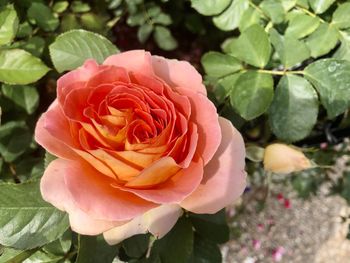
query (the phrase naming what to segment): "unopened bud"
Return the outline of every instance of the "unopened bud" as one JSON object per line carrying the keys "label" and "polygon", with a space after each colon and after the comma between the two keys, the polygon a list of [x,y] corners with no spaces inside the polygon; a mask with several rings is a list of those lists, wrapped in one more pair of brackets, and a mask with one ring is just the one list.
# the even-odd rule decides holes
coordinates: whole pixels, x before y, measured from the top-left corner
{"label": "unopened bud", "polygon": [[287,145],[283,144],[276,143],[270,145],[266,147],[264,154],[264,170],[275,173],[286,174],[303,170],[307,169],[312,167],[312,164],[308,158],[301,151]]}

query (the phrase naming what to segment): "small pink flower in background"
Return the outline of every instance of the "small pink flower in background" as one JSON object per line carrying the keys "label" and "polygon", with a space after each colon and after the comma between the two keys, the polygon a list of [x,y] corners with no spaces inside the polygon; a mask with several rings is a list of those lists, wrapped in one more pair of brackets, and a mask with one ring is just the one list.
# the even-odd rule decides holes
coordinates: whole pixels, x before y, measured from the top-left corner
{"label": "small pink flower in background", "polygon": [[277,196],[277,200],[280,201],[284,200],[284,198],[283,194],[279,193]]}
{"label": "small pink flower in background", "polygon": [[328,143],[324,142],[325,143],[321,143],[320,146],[321,149],[326,149],[328,147]]}
{"label": "small pink flower in background", "polygon": [[290,209],[291,207],[291,201],[288,199],[284,199],[284,203],[283,204],[286,209]]}
{"label": "small pink flower in background", "polygon": [[93,60],[87,60],[82,67],[65,74],[57,82],[57,98],[39,120],[35,132],[35,140],[49,152],[58,157],[46,169],[41,181],[41,192],[44,199],[58,208],[68,213],[71,226],[74,231],[87,235],[97,235],[103,233],[108,243],[115,244],[133,235],[149,232],[159,238],[165,235],[174,225],[183,212],[182,208],[195,213],[206,213],[213,214],[234,201],[242,194],[246,186],[245,159],[245,149],[242,137],[229,121],[218,116],[215,106],[208,98],[200,75],[188,62],[166,59],[141,50],[136,50],[109,56],[101,66]]}
{"label": "small pink flower in background", "polygon": [[257,228],[259,232],[263,232],[264,228],[265,228],[264,224],[260,223],[257,225]]}
{"label": "small pink flower in background", "polygon": [[277,248],[273,250],[272,255],[273,260],[276,262],[280,262],[282,260],[283,256],[284,255],[286,251],[285,248],[284,248],[280,246],[278,247]]}
{"label": "small pink flower in background", "polygon": [[262,244],[260,240],[255,239],[251,242],[253,243],[253,247],[255,250],[259,250],[260,249]]}

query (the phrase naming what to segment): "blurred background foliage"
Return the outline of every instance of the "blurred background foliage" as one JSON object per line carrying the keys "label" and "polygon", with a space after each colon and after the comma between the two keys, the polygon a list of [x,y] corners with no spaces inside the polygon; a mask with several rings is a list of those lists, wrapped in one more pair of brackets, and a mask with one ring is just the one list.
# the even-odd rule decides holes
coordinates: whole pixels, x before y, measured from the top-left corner
{"label": "blurred background foliage", "polygon": [[[350,105],[350,1],[320,0],[95,0],[88,1],[36,0],[0,0],[0,97],[1,115],[0,138],[0,241],[0,262],[131,262],[222,262],[218,246],[230,238],[224,210],[213,216],[186,214],[165,238],[156,241],[148,235],[136,236],[115,247],[108,247],[100,237],[77,236],[68,229],[67,216],[41,201],[37,182],[44,170],[44,153],[33,140],[33,132],[37,119],[55,98],[55,82],[62,72],[75,68],[86,58],[82,53],[70,60],[63,56],[68,43],[85,43],[87,47],[79,51],[90,51],[92,42],[108,51],[100,59],[117,50],[111,42],[122,51],[141,48],[163,56],[189,61],[203,74],[210,98],[217,107],[219,114],[231,120],[242,133],[249,148],[247,166],[250,184],[248,191],[269,191],[269,182],[292,186],[302,199],[317,193],[320,186],[326,182],[332,184],[331,193],[340,195],[350,203],[350,176],[348,171],[334,180],[325,172],[338,158],[349,154],[349,145],[342,140],[350,135],[350,119],[348,110]],[[302,148],[313,163],[315,168],[288,176],[268,175],[262,165],[264,147],[275,141],[293,144]],[[23,208],[42,204],[31,213],[23,213]],[[86,31],[69,31],[81,29],[97,33],[106,38],[100,38]],[[231,228],[231,238],[235,236],[235,230]],[[8,207],[16,207],[12,213]]]}

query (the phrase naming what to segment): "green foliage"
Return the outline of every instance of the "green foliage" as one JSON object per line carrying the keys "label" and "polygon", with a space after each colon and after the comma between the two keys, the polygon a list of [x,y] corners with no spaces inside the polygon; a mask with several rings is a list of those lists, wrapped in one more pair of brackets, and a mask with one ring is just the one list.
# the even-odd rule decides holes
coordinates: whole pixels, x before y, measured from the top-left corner
{"label": "green foliage", "polygon": [[17,14],[12,4],[8,6],[2,7],[0,10],[0,45],[4,45],[10,43],[14,38],[18,29],[18,19]]}
{"label": "green foliage", "polygon": [[287,75],[281,79],[277,87],[273,101],[269,110],[271,127],[274,134],[285,141],[290,142],[296,141],[306,137],[311,131],[316,122],[318,113],[318,98],[316,92],[308,81],[301,77],[292,75]]}
{"label": "green foliage", "polygon": [[60,35],[50,46],[50,53],[52,61],[54,65],[58,72],[61,72],[74,69],[80,66],[88,59],[95,59],[98,63],[102,63],[108,56],[118,53],[118,49],[107,39],[97,34],[83,30],[73,30]]}
{"label": "green foliage", "polygon": [[18,249],[30,249],[44,245],[53,241],[60,237],[68,229],[68,219],[66,214],[58,210],[46,202],[42,200],[38,182],[29,182],[17,185],[15,184],[0,184],[1,193],[0,200],[0,225],[2,226],[0,230],[0,244]]}

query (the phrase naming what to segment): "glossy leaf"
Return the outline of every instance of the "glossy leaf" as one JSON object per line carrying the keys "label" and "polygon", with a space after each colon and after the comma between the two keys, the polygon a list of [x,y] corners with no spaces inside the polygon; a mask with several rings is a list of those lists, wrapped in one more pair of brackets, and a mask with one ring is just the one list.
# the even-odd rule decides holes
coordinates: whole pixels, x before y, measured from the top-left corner
{"label": "glossy leaf", "polygon": [[35,87],[29,86],[13,86],[4,84],[2,88],[3,95],[11,100],[18,106],[24,109],[28,114],[32,114],[36,109],[38,105],[39,101],[39,95]]}
{"label": "glossy leaf", "polygon": [[230,100],[232,105],[239,114],[242,117],[247,120],[253,119],[259,116],[265,112],[268,108],[273,98],[273,80],[270,74],[259,73],[254,71],[248,71],[240,76],[236,82],[235,85],[230,94]]}
{"label": "glossy leaf", "polygon": [[273,27],[270,31],[270,39],[274,47],[275,48],[280,59],[285,68],[289,68],[296,65],[296,64],[300,63],[310,57],[310,52],[308,48],[304,42],[299,40],[292,36],[283,36],[279,34]]}
{"label": "glossy leaf", "polygon": [[148,248],[150,236],[147,234],[140,234],[131,237],[123,241],[123,247],[127,255],[132,258],[139,258],[143,256],[146,252]]}
{"label": "glossy leaf", "polygon": [[309,3],[311,7],[315,12],[316,14],[320,14],[325,12],[335,1],[336,0],[309,0]]}
{"label": "glossy leaf", "polygon": [[146,23],[139,27],[137,34],[138,39],[141,43],[145,43],[149,38],[152,33],[154,28],[153,25],[149,24],[150,23]]}
{"label": "glossy leaf", "polygon": [[4,45],[10,43],[14,38],[16,34],[18,27],[19,20],[18,19],[17,14],[12,4],[4,7],[3,6],[0,10],[0,45]]}
{"label": "glossy leaf", "polygon": [[214,77],[222,77],[236,72],[242,69],[242,66],[239,60],[238,60],[234,57],[217,52],[208,52],[203,56],[201,61],[203,66],[206,73],[207,74]]}
{"label": "glossy leaf", "polygon": [[30,249],[41,246],[59,238],[69,227],[67,214],[58,210],[43,200],[42,200],[39,188],[39,182],[35,181],[21,184],[0,184],[0,243],[4,245],[19,249]]}
{"label": "glossy leaf", "polygon": [[319,60],[311,64],[305,68],[306,77],[314,86],[317,90],[319,94],[321,101],[322,105],[326,108],[327,112],[329,118],[333,118],[341,114],[349,108],[350,104],[350,63],[349,61],[333,59],[322,59],[324,60]]}
{"label": "glossy leaf", "polygon": [[293,75],[287,75],[282,78],[279,83],[275,92],[274,98],[269,110],[269,119],[273,133],[280,139],[288,142],[292,142],[300,140],[308,136],[316,122],[318,113],[318,97],[316,92],[308,81],[301,77]]}
{"label": "glossy leaf", "polygon": [[247,29],[240,35],[238,39],[232,40],[228,45],[227,49],[229,53],[238,58],[249,64],[254,66],[263,68],[268,62],[270,58],[271,52],[271,47],[267,33],[264,30],[260,25],[253,25]]}
{"label": "glossy leaf", "polygon": [[51,10],[48,6],[42,3],[37,2],[33,2],[28,10],[28,17],[29,19],[33,19],[40,28],[47,32],[54,31],[59,25],[59,19],[55,16],[54,15]]}
{"label": "glossy leaf", "polygon": [[227,224],[226,219],[225,208],[216,213],[212,215],[206,214],[190,214],[190,218],[193,225],[196,231],[202,236],[214,242],[219,244],[227,242],[229,239],[229,228]]}
{"label": "glossy leaf", "polygon": [[50,69],[38,58],[33,56],[29,53],[23,50],[19,49],[12,49],[10,50],[4,50],[0,51],[0,81],[10,84],[23,84],[23,85],[35,82],[44,76]]}
{"label": "glossy leaf", "polygon": [[154,39],[156,42],[158,46],[164,50],[172,50],[176,48],[177,46],[178,45],[176,40],[172,35],[169,29],[163,26],[156,26],[154,32]]}
{"label": "glossy leaf", "polygon": [[198,235],[195,235],[193,253],[188,263],[221,263],[222,261],[222,257],[221,252],[218,246],[213,242],[210,239],[204,238]]}
{"label": "glossy leaf", "polygon": [[259,24],[261,19],[261,13],[256,9],[252,7],[250,7],[244,11],[239,22],[239,30],[242,32],[251,26],[255,24]]}
{"label": "glossy leaf", "polygon": [[287,36],[294,36],[299,39],[307,36],[314,32],[318,27],[320,23],[319,19],[317,17],[313,17],[305,14],[297,13],[295,14],[291,14],[289,18],[289,21],[288,26],[285,32],[286,37]]}
{"label": "glossy leaf", "polygon": [[203,15],[210,16],[219,14],[226,9],[231,2],[231,0],[191,0],[191,6],[195,9],[201,14]]}
{"label": "glossy leaf", "polygon": [[75,262],[78,263],[101,263],[112,262],[118,252],[117,246],[111,246],[106,243],[102,235],[98,236],[85,236],[79,235],[78,244],[78,254],[77,258]]}
{"label": "glossy leaf", "polygon": [[309,48],[311,52],[311,56],[315,58],[326,54],[330,52],[336,45],[338,41],[338,33],[335,28],[331,26],[327,23],[322,23],[315,32],[314,32],[307,38],[306,43]]}
{"label": "glossy leaf", "polygon": [[105,59],[107,57],[118,52],[118,50],[109,40],[102,36],[88,31],[82,30],[72,30],[58,36],[56,40],[51,44],[49,48],[52,61],[54,65],[58,72],[62,72],[66,70],[71,70],[76,68],[82,65],[88,58],[95,59],[98,63],[102,63]]}
{"label": "glossy leaf", "polygon": [[3,263],[17,263],[22,262],[26,259],[30,257],[31,255],[37,251],[37,249],[25,250],[18,250],[11,248],[4,248],[4,249],[2,252],[0,248],[0,262]]}
{"label": "glossy leaf", "polygon": [[155,241],[153,245],[152,252],[159,256],[162,263],[187,263],[190,257],[193,250],[193,232],[191,223],[189,219],[185,217],[181,217],[171,231],[161,239]]}
{"label": "glossy leaf", "polygon": [[240,20],[245,10],[248,9],[249,5],[249,1],[247,0],[233,0],[235,1],[231,1],[231,3],[228,8],[226,8],[224,12],[219,15],[214,17],[213,19],[213,23],[220,29],[226,31],[234,30],[238,27]]}
{"label": "glossy leaf", "polygon": [[339,5],[336,10],[333,14],[332,22],[331,24],[339,28],[349,28],[350,26],[350,3],[348,2],[349,3],[344,3]]}
{"label": "glossy leaf", "polygon": [[278,24],[283,22],[285,18],[285,10],[280,0],[263,0],[260,5],[261,9],[269,16],[271,20],[274,24]]}

